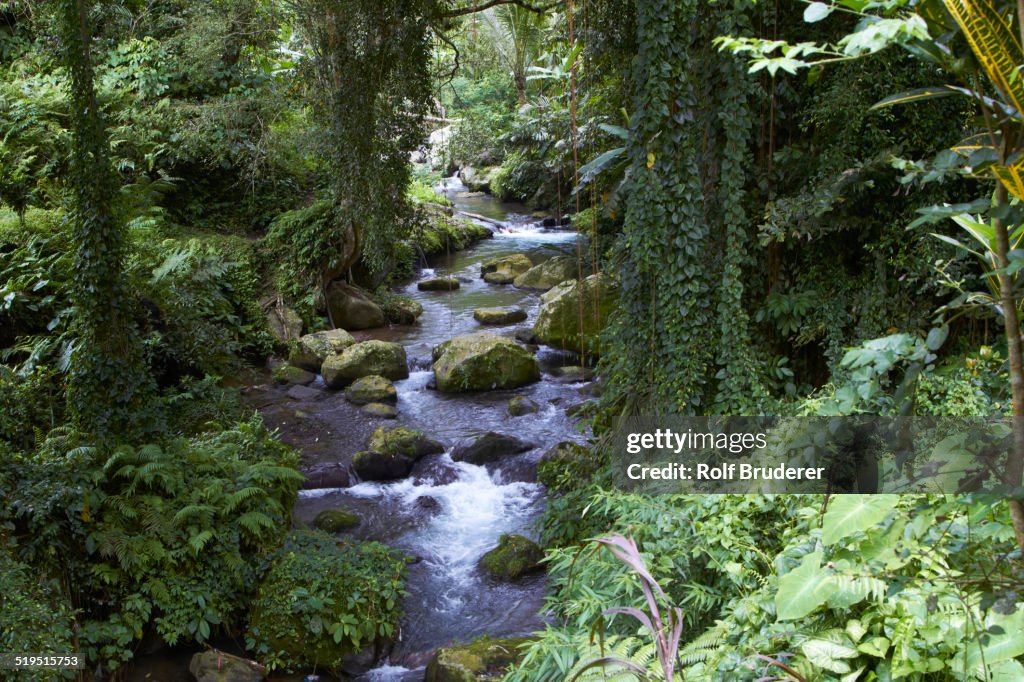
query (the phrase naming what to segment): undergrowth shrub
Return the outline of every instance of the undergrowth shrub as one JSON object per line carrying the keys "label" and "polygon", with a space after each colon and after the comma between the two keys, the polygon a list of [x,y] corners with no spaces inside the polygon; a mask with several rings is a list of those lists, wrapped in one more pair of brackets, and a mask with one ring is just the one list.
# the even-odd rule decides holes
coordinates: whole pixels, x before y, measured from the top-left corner
{"label": "undergrowth shrub", "polygon": [[51,577],[62,577],[75,583],[74,605],[79,610],[80,648],[93,664],[109,672],[131,659],[136,641],[152,630],[168,643],[208,641],[215,631],[231,633],[241,629],[247,598],[291,524],[291,512],[301,477],[296,453],[272,437],[257,417],[219,432],[193,438],[176,438],[140,446],[121,445],[105,456],[68,428],[55,429],[35,453],[5,456],[0,462],[0,522],[11,524],[15,555]]}
{"label": "undergrowth shrub", "polygon": [[399,603],[404,593],[406,559],[390,548],[375,542],[338,541],[332,536],[319,531],[293,531],[275,558],[252,604],[246,646],[271,668],[325,667],[335,671],[346,655],[395,637],[400,614]]}

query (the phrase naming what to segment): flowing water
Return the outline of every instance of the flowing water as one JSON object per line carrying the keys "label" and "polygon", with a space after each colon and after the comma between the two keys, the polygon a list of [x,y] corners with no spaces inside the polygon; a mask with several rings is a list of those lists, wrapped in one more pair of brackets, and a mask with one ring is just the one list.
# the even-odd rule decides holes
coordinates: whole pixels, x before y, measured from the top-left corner
{"label": "flowing water", "polygon": [[[443,443],[449,452],[421,459],[409,478],[387,483],[363,482],[352,487],[301,491],[294,515],[297,522],[309,524],[321,510],[343,506],[358,513],[362,522],[351,534],[361,539],[382,541],[417,558],[410,566],[399,639],[390,657],[358,680],[385,682],[423,680],[425,663],[436,648],[486,634],[497,637],[524,635],[543,627],[544,575],[512,583],[494,583],[478,571],[477,562],[506,532],[534,536],[534,523],[544,507],[544,488],[534,482],[536,461],[553,445],[562,440],[582,441],[585,436],[565,414],[566,408],[587,398],[585,384],[559,381],[549,370],[576,363],[570,356],[541,346],[536,352],[542,368],[542,381],[519,389],[448,396],[432,389],[431,352],[434,346],[457,335],[483,329],[472,317],[475,308],[517,304],[528,312],[528,321],[506,327],[488,327],[488,331],[512,337],[518,328],[532,326],[539,306],[539,294],[481,281],[480,262],[496,256],[525,252],[535,263],[559,254],[575,254],[578,248],[576,232],[543,229],[519,206],[502,204],[487,195],[468,195],[458,179],[449,179],[444,189],[458,208],[497,221],[494,236],[466,250],[434,259],[420,276],[450,275],[460,278],[461,289],[450,292],[420,292],[413,281],[402,290],[425,308],[418,324],[356,333],[360,339],[375,338],[403,343],[409,357],[411,377],[397,383],[399,419],[391,422],[370,420],[346,403],[342,393],[323,390],[318,378],[316,397],[301,404],[259,406],[274,429],[282,425],[273,415],[307,413],[300,422],[292,418],[283,436],[296,436],[305,461],[336,461],[360,449],[366,435],[378,425],[412,427]],[[488,431],[514,435],[537,446],[490,468],[450,460],[451,446]],[[128,672],[128,681],[185,680],[191,651],[165,650],[142,659]],[[506,404],[513,395],[524,395],[540,405],[539,412],[512,418]],[[239,643],[223,642],[228,649],[243,654]],[[301,675],[273,679],[301,680]]]}
{"label": "flowing water", "polygon": [[[347,489],[304,491],[298,505],[297,518],[308,521],[323,509],[338,506],[350,507],[365,518],[355,535],[401,548],[419,559],[410,569],[400,640],[388,662],[360,678],[367,680],[423,679],[422,664],[435,648],[486,634],[501,637],[527,634],[542,627],[543,576],[503,585],[491,582],[476,569],[480,557],[495,546],[503,532],[533,536],[533,523],[544,507],[543,488],[531,480],[536,462],[555,442],[584,439],[565,415],[565,408],[584,399],[582,384],[558,382],[548,371],[554,367],[575,363],[563,353],[541,347],[537,355],[544,371],[542,381],[522,389],[450,396],[431,389],[430,354],[434,346],[454,336],[481,330],[472,313],[478,307],[517,305],[528,311],[527,322],[487,330],[511,337],[517,328],[533,325],[539,304],[538,293],[485,283],[480,277],[480,262],[497,256],[524,252],[536,263],[558,254],[576,254],[578,235],[572,231],[542,229],[530,218],[488,196],[467,195],[457,179],[446,180],[446,190],[458,210],[481,214],[501,222],[493,237],[466,250],[436,259],[420,276],[452,275],[460,279],[462,288],[451,292],[420,292],[413,281],[402,291],[425,308],[418,324],[371,332],[371,336],[404,344],[412,367],[410,378],[396,383],[400,424],[421,430],[449,447],[487,431],[512,434],[537,447],[492,469],[451,460],[448,453],[420,461],[410,478],[390,483],[362,483]],[[540,412],[512,418],[507,413],[507,401],[514,395],[525,395],[540,405]]]}

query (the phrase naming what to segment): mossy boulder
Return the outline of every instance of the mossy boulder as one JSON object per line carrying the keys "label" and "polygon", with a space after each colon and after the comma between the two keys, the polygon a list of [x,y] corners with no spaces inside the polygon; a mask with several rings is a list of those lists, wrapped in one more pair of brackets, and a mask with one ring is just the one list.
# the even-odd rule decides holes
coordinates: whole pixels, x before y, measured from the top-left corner
{"label": "mossy boulder", "polygon": [[398,416],[398,411],[394,406],[378,402],[374,402],[363,405],[362,412],[372,417],[387,419],[396,419]]}
{"label": "mossy boulder", "polygon": [[598,354],[599,337],[616,303],[617,291],[610,278],[602,273],[585,278],[582,282],[571,280],[560,284],[544,294],[541,298],[542,303],[534,327],[534,333],[541,342],[555,347],[591,355]]}
{"label": "mossy boulder", "polygon": [[543,570],[542,562],[544,555],[540,547],[532,541],[520,535],[512,534],[501,535],[498,546],[485,554],[479,561],[479,568],[492,577],[504,580],[515,580],[529,574]]}
{"label": "mossy boulder", "polygon": [[591,381],[595,376],[595,372],[592,368],[580,366],[564,366],[554,368],[550,370],[551,374],[556,377],[565,381],[576,382]]}
{"label": "mossy boulder", "polygon": [[454,277],[435,277],[423,280],[417,283],[417,288],[422,291],[453,291],[459,289],[461,285],[458,279]]}
{"label": "mossy boulder", "polygon": [[210,650],[194,654],[190,661],[189,671],[197,682],[260,682],[266,678],[266,668],[255,661],[242,658],[216,650]]}
{"label": "mossy boulder", "polygon": [[379,375],[368,375],[357,379],[345,389],[345,396],[349,402],[359,405],[364,405],[372,403],[397,403],[397,392],[391,380]]}
{"label": "mossy boulder", "polygon": [[525,273],[533,267],[532,261],[525,254],[512,254],[507,256],[498,257],[485,262],[481,267],[481,275],[486,282],[497,284],[511,284],[517,276]]}
{"label": "mossy boulder", "polygon": [[540,406],[536,402],[524,396],[515,396],[509,400],[508,407],[508,413],[512,416],[521,416],[528,414],[539,412]]}
{"label": "mossy boulder", "polygon": [[404,296],[392,296],[379,303],[385,315],[386,320],[390,323],[406,325],[415,324],[423,313],[423,307],[419,302]]}
{"label": "mossy boulder", "polygon": [[433,354],[433,366],[437,388],[444,392],[466,392],[519,387],[538,381],[540,377],[539,364],[532,354],[511,340],[487,332],[480,332],[457,337],[436,347]]}
{"label": "mossy boulder", "polygon": [[425,682],[474,682],[500,679],[505,671],[522,658],[524,645],[532,639],[526,637],[499,639],[484,637],[473,642],[441,648],[427,666]]}
{"label": "mossy boulder", "polygon": [[471,166],[465,166],[460,170],[459,175],[462,181],[471,192],[490,192],[492,180],[499,170],[501,166],[485,167],[478,168]]}
{"label": "mossy boulder", "polygon": [[578,277],[578,268],[575,259],[559,256],[550,259],[531,268],[514,279],[513,285],[517,288],[529,290],[546,291],[568,280]]}
{"label": "mossy boulder", "polygon": [[316,375],[303,369],[287,364],[281,364],[273,370],[272,375],[275,381],[280,384],[288,384],[307,385],[311,383],[316,379]]}
{"label": "mossy boulder", "polygon": [[474,311],[474,319],[481,324],[486,325],[507,325],[512,324],[526,320],[527,316],[526,311],[519,307],[511,306],[499,307],[479,308]]}
{"label": "mossy boulder", "polygon": [[375,340],[355,344],[345,349],[342,353],[331,356],[324,361],[321,371],[325,384],[332,388],[341,388],[360,378],[372,375],[378,375],[393,381],[407,378],[409,374],[405,349],[400,344]]}
{"label": "mossy boulder", "polygon": [[329,533],[337,533],[354,527],[360,524],[360,518],[354,513],[343,509],[329,509],[320,512],[315,518],[313,524],[315,527]]}
{"label": "mossy boulder", "polygon": [[388,429],[382,427],[375,430],[368,440],[367,450],[354,454],[352,462],[353,468],[362,480],[392,480],[408,476],[416,461],[427,455],[443,453],[445,448],[438,442],[427,437],[421,432],[403,427]]}
{"label": "mossy boulder", "polygon": [[350,346],[355,345],[356,339],[344,329],[331,329],[326,331],[312,333],[298,338],[292,345],[291,351],[288,355],[288,362],[311,372],[319,372],[325,360],[336,353],[340,353]]}
{"label": "mossy boulder", "polygon": [[383,311],[370,297],[364,289],[342,282],[332,282],[327,290],[327,305],[333,322],[337,327],[349,330],[359,330],[379,327],[384,325],[386,321]]}

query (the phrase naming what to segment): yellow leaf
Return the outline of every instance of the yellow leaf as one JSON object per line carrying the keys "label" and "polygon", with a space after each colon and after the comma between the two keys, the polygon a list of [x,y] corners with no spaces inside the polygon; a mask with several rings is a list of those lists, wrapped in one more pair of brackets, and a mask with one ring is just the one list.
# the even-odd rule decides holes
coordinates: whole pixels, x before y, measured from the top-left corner
{"label": "yellow leaf", "polygon": [[647,168],[650,169],[654,167],[655,161],[655,154],[652,152],[648,152],[647,157]]}
{"label": "yellow leaf", "polygon": [[972,50],[991,81],[1018,112],[1024,112],[1024,84],[1017,70],[1017,65],[1024,63],[1024,54],[1019,39],[1011,25],[1012,13],[1004,17],[996,10],[992,0],[944,0],[945,5],[960,27]]}
{"label": "yellow leaf", "polygon": [[996,176],[1012,195],[1019,199],[1024,199],[1024,162],[1024,158],[1007,165],[997,165],[993,166],[993,171]]}

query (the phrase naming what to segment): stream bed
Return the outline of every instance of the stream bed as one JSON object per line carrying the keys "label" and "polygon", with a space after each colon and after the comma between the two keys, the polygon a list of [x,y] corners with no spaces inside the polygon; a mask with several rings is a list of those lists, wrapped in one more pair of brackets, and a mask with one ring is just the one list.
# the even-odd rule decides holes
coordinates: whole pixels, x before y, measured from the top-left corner
{"label": "stream bed", "polygon": [[[512,338],[518,328],[532,327],[540,304],[540,293],[484,282],[479,274],[482,261],[514,253],[526,253],[535,264],[553,256],[577,254],[579,236],[575,231],[546,229],[521,206],[502,204],[491,196],[467,193],[456,177],[442,186],[458,210],[486,217],[494,235],[465,250],[431,259],[418,278],[449,275],[459,278],[462,288],[448,292],[423,292],[413,280],[400,291],[424,306],[419,322],[353,333],[358,340],[379,339],[401,343],[408,352],[410,378],[396,382],[398,419],[372,418],[345,400],[344,392],[325,389],[321,377],[311,386],[280,387],[266,380],[245,390],[247,402],[259,410],[268,426],[300,451],[303,465],[350,461],[351,455],[364,448],[370,433],[379,426],[416,428],[446,446],[446,453],[420,459],[409,478],[388,482],[359,482],[351,487],[302,490],[294,508],[294,522],[309,525],[320,511],[341,506],[353,510],[362,521],[348,536],[382,542],[412,555],[398,640],[388,658],[357,679],[366,682],[423,681],[426,664],[437,648],[487,635],[502,637],[526,635],[543,627],[543,601],[546,580],[543,574],[508,583],[495,582],[476,569],[481,556],[496,546],[503,533],[516,533],[535,538],[535,522],[545,507],[544,487],[535,482],[536,461],[556,443],[566,440],[583,442],[586,436],[566,414],[566,409],[589,398],[587,384],[557,378],[557,367],[579,364],[575,357],[543,346],[535,348],[543,375],[539,382],[518,389],[451,395],[432,389],[431,351],[436,345],[458,335],[485,330]],[[487,467],[451,460],[452,446],[490,431],[516,436],[536,447]],[[127,672],[126,682],[191,680],[187,669],[192,650],[168,649],[141,653]],[[519,305],[529,314],[526,321],[503,327],[482,327],[472,316],[477,307]],[[540,405],[538,412],[512,418],[508,413],[508,400],[519,394]],[[224,651],[245,655],[240,642],[226,641],[215,644]],[[305,676],[273,674],[271,680],[297,682]],[[319,680],[332,679],[320,672]]]}

